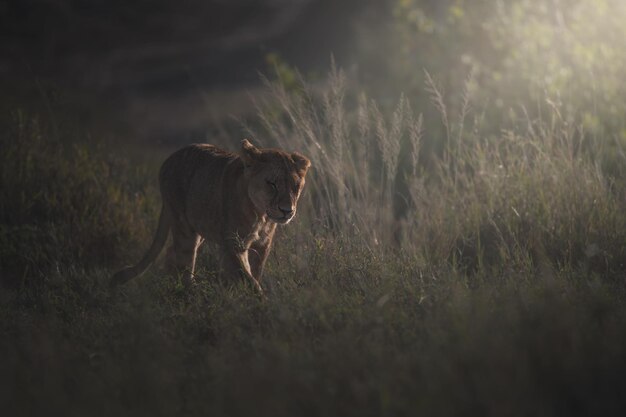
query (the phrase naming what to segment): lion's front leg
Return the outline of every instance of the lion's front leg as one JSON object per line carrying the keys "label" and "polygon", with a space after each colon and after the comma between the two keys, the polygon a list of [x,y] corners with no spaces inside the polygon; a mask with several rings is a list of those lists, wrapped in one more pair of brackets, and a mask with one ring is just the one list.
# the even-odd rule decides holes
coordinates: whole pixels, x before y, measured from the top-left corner
{"label": "lion's front leg", "polygon": [[242,278],[245,281],[250,282],[257,291],[264,296],[264,292],[259,282],[252,273],[250,263],[248,257],[248,250],[244,250],[232,248],[227,248],[225,251],[223,264],[225,271],[229,276]]}
{"label": "lion's front leg", "polygon": [[260,282],[263,274],[263,269],[270,251],[272,242],[271,239],[267,239],[268,240],[254,242],[248,251],[248,255],[251,273],[256,279],[256,280]]}

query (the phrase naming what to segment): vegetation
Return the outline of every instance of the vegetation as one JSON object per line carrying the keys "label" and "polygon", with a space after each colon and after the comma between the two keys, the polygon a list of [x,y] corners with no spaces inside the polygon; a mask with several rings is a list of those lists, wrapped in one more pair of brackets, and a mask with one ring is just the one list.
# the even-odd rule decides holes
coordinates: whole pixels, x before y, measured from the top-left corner
{"label": "vegetation", "polygon": [[[605,107],[575,97],[569,83],[560,102],[546,89],[543,96],[512,91],[498,95],[494,79],[447,73],[443,65],[440,73],[420,72],[422,92],[413,97],[411,87],[391,106],[372,89],[367,93],[347,82],[345,73],[333,68],[323,89],[292,77],[289,84],[267,83],[273,99],[259,105],[259,116],[248,131],[260,144],[300,150],[314,162],[296,221],[281,230],[264,278],[270,297],[263,302],[243,282],[225,286],[216,281],[214,251],[207,247],[200,260],[199,285],[190,293],[158,266],[118,291],[108,290],[108,278],[117,267],[136,260],[150,241],[159,207],[156,177],[161,151],[139,157],[129,148],[112,149],[73,134],[70,125],[17,109],[3,116],[0,131],[0,271],[4,287],[0,295],[0,406],[5,415],[360,415],[622,415],[625,410],[626,332],[626,160],[622,121],[610,111],[625,104],[620,94],[606,98]],[[457,40],[451,28],[471,30],[460,24],[442,30],[434,20],[429,31],[440,42]],[[500,10],[499,18],[524,19],[525,1]],[[426,23],[429,2],[398,1],[395,6],[421,10]],[[511,67],[506,75],[534,77],[533,68]],[[446,11],[461,19],[470,14],[459,1]],[[452,80],[458,94],[445,95],[440,80]],[[595,75],[609,86],[614,68]],[[511,43],[522,22],[508,21]],[[394,41],[409,48],[413,38]],[[484,95],[501,104],[486,105]],[[528,110],[539,99],[541,110]]]}

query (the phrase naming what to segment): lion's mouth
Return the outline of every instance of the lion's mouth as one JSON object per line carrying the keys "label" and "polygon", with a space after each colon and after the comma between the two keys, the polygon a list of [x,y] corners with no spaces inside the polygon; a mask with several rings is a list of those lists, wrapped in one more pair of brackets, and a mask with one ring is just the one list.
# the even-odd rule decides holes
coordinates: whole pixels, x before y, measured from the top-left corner
{"label": "lion's mouth", "polygon": [[270,220],[277,223],[284,224],[288,223],[293,217],[293,215],[289,216],[276,216],[272,215],[268,210],[266,214]]}

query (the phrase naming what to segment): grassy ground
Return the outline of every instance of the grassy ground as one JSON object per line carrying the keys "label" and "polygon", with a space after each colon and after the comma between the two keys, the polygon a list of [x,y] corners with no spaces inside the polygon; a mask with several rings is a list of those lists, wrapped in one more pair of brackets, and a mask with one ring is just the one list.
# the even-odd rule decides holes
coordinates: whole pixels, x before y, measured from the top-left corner
{"label": "grassy ground", "polygon": [[[300,149],[313,159],[314,166],[296,223],[282,228],[263,283],[271,294],[265,303],[243,284],[225,288],[213,281],[215,260],[209,247],[201,256],[200,285],[189,294],[158,266],[118,291],[110,292],[106,284],[114,269],[139,257],[150,240],[159,206],[155,180],[159,157],[109,149],[92,141],[74,140],[62,127],[49,125],[31,113],[15,112],[4,118],[1,133],[0,266],[4,285],[0,301],[0,401],[3,415],[386,415],[623,415],[626,363],[626,197],[620,149],[607,151],[560,119],[546,125],[531,120],[531,128],[483,138],[474,128],[451,132],[444,153],[430,155],[422,166],[420,120],[403,101],[387,115],[372,102],[361,99],[356,109],[346,109],[340,85],[308,108],[314,98],[275,90],[280,106],[261,115],[265,143]],[[394,218],[397,194],[403,192],[404,210]]]}
{"label": "grassy ground", "polygon": [[421,270],[405,258],[380,259],[348,245],[314,250],[320,268],[295,274],[283,240],[267,274],[273,281],[271,299],[263,304],[246,287],[225,289],[206,281],[192,294],[183,294],[177,286],[153,272],[112,295],[105,289],[110,270],[69,268],[48,274],[44,282],[2,295],[2,403],[7,415],[304,415],[527,415],[619,415],[625,408],[623,399],[626,339],[623,331],[626,321],[623,286],[571,273],[539,278],[528,274],[500,276],[470,289],[464,276],[449,270]]}

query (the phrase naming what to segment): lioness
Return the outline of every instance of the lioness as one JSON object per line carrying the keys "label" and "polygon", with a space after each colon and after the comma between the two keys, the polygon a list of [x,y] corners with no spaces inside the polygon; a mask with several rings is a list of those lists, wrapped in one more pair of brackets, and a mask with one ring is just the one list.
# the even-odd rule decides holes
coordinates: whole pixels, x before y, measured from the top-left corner
{"label": "lioness", "polygon": [[240,276],[250,281],[259,292],[264,294],[260,283],[264,265],[270,250],[277,224],[286,224],[295,216],[298,199],[305,183],[305,177],[311,161],[297,152],[289,153],[275,149],[259,149],[244,139],[241,144],[241,151],[239,155],[205,144],[194,144],[176,151],[162,165],[159,176],[162,206],[158,227],[152,245],[138,264],[119,271],[111,279],[112,287],[124,283],[144,272],[160,253],[171,229],[174,242],[168,252],[169,262],[181,273],[185,284],[193,283],[197,250],[205,239],[219,244],[223,251],[223,269],[229,276]]}

